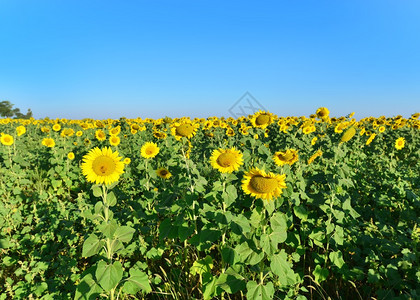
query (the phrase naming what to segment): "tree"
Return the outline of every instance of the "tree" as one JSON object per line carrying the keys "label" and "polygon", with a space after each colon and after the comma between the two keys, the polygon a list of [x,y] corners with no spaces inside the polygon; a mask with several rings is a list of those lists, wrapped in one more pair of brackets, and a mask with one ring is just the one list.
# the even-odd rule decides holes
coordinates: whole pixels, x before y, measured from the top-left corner
{"label": "tree", "polygon": [[30,108],[27,112],[26,114],[22,114],[19,108],[13,108],[14,104],[13,104],[9,101],[4,101],[0,102],[0,116],[3,117],[10,118],[14,116],[19,119],[27,119],[32,118],[33,114]]}

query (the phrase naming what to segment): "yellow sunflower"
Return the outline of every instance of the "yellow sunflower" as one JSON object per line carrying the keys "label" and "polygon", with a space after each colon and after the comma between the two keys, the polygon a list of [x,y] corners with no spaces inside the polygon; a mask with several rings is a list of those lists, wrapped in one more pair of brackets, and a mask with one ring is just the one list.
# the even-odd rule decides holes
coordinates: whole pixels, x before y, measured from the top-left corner
{"label": "yellow sunflower", "polygon": [[354,127],[350,127],[350,128],[346,130],[344,134],[343,134],[341,138],[341,142],[346,142],[350,140],[356,133],[356,129]]}
{"label": "yellow sunflower", "polygon": [[242,181],[242,188],[245,193],[250,195],[256,198],[260,198],[269,201],[274,198],[279,197],[282,193],[282,189],[286,188],[285,180],[286,176],[285,174],[279,175],[271,172],[267,173],[263,170],[255,168],[245,173],[244,177]]}
{"label": "yellow sunflower", "polygon": [[401,137],[397,139],[395,143],[395,147],[397,150],[401,150],[405,145],[405,139],[402,137]]}
{"label": "yellow sunflower", "polygon": [[109,139],[110,144],[113,146],[118,146],[120,143],[120,138],[116,135],[111,135]]}
{"label": "yellow sunflower", "polygon": [[77,131],[76,133],[76,137],[77,136],[79,137],[83,135],[83,132],[81,131]]}
{"label": "yellow sunflower", "polygon": [[106,136],[105,132],[100,129],[98,129],[97,131],[96,129],[95,136],[98,141],[102,141],[106,140]]}
{"label": "yellow sunflower", "polygon": [[181,140],[182,136],[189,139],[193,137],[196,133],[200,125],[196,123],[194,123],[188,120],[186,120],[182,122],[177,122],[172,125],[171,130],[172,135],[178,140]]}
{"label": "yellow sunflower", "polygon": [[8,134],[2,134],[0,138],[1,143],[4,145],[9,146],[13,144],[14,143],[14,139],[13,136],[12,136]]}
{"label": "yellow sunflower", "polygon": [[60,131],[61,129],[61,125],[57,123],[53,125],[53,130],[56,131]]}
{"label": "yellow sunflower", "polygon": [[127,165],[131,163],[131,159],[127,157],[128,158],[124,158],[123,163]]}
{"label": "yellow sunflower", "polygon": [[317,109],[316,114],[318,118],[323,119],[328,117],[330,112],[329,111],[326,107],[321,107]]}
{"label": "yellow sunflower", "polygon": [[69,152],[67,156],[69,158],[67,159],[73,160],[75,158],[75,154],[73,152]]}
{"label": "yellow sunflower", "polygon": [[298,159],[298,152],[294,149],[288,149],[284,152],[276,152],[273,157],[274,162],[279,166],[282,166],[286,164],[293,165]]}
{"label": "yellow sunflower", "polygon": [[261,111],[256,112],[253,116],[250,117],[250,121],[254,127],[256,127],[264,129],[274,122],[274,116],[272,113],[263,111],[259,110]]}
{"label": "yellow sunflower", "polygon": [[318,157],[322,156],[323,152],[319,149],[308,159],[308,165],[309,165]]}
{"label": "yellow sunflower", "polygon": [[50,138],[44,138],[42,141],[42,145],[46,146],[47,147],[52,148],[55,146],[55,142],[54,139]]}
{"label": "yellow sunflower", "polygon": [[239,167],[243,164],[243,156],[241,152],[235,148],[228,149],[219,149],[213,150],[212,154],[210,158],[210,163],[212,167],[222,173],[231,173],[234,171],[238,171]]}
{"label": "yellow sunflower", "polygon": [[20,136],[24,134],[25,132],[26,134],[26,128],[23,126],[18,126],[16,129],[17,135]]}
{"label": "yellow sunflower", "polygon": [[155,157],[159,152],[159,148],[156,143],[150,142],[146,142],[141,148],[141,156],[146,159]]}
{"label": "yellow sunflower", "polygon": [[120,175],[124,173],[124,164],[121,160],[117,151],[113,152],[110,147],[106,147],[102,149],[95,147],[88,152],[83,158],[83,162],[81,166],[83,175],[86,177],[87,181],[92,183],[109,185],[119,180]]}
{"label": "yellow sunflower", "polygon": [[168,169],[162,167],[156,170],[156,174],[163,179],[169,179],[172,175],[169,171]]}
{"label": "yellow sunflower", "polygon": [[376,133],[372,133],[369,137],[367,141],[366,140],[366,145],[369,145],[373,140],[376,136]]}
{"label": "yellow sunflower", "polygon": [[121,126],[117,126],[115,127],[110,129],[109,132],[110,135],[118,135],[121,131]]}

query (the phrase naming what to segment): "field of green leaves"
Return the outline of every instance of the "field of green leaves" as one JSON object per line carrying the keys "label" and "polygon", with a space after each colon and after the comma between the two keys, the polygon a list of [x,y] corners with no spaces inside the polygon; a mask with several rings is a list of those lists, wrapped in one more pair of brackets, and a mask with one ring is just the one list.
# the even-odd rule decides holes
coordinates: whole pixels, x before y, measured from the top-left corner
{"label": "field of green leaves", "polygon": [[406,119],[401,116],[357,119],[351,116],[332,118],[325,107],[309,117],[281,117],[261,111],[247,117],[195,119],[185,118],[97,120],[0,119],[0,299],[319,299],[420,299],[420,142],[418,113]]}

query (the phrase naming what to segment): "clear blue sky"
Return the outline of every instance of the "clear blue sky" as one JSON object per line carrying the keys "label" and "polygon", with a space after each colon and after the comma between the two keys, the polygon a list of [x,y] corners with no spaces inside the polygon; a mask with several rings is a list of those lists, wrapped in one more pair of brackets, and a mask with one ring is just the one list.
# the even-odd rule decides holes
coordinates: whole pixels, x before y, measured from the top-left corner
{"label": "clear blue sky", "polygon": [[416,0],[286,1],[214,1],[194,0],[189,1],[129,0],[120,1],[100,0],[0,0],[0,101],[9,100],[24,112],[31,107],[36,118],[98,118],[188,116],[195,117],[230,116],[229,109],[248,90],[263,107],[280,116],[307,116],[321,106],[329,107],[332,115],[339,116],[355,111],[357,117],[401,114],[406,117],[420,110],[420,1]]}

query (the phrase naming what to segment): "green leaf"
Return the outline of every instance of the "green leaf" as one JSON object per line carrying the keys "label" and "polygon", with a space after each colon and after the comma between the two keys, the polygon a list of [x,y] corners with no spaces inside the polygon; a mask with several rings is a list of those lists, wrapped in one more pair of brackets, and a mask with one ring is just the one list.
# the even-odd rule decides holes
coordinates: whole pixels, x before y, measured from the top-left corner
{"label": "green leaf", "polygon": [[115,220],[111,220],[110,222],[104,222],[98,226],[98,228],[102,234],[106,237],[111,239],[113,236],[118,226]]}
{"label": "green leaf", "polygon": [[271,259],[270,267],[272,272],[279,277],[280,282],[281,286],[287,286],[291,285],[295,283],[296,276],[292,268],[292,264],[288,262],[288,256],[284,249],[282,249],[280,253],[272,256]]}
{"label": "green leaf", "polygon": [[217,285],[225,291],[231,294],[234,294],[241,290],[244,290],[246,286],[245,281],[246,280],[240,279],[236,277],[225,273],[220,275],[216,282]]}
{"label": "green leaf", "polygon": [[331,252],[329,255],[329,257],[332,263],[338,267],[338,268],[342,268],[342,267],[345,263],[344,259],[343,261],[343,256],[341,251],[339,250],[337,251]]}
{"label": "green leaf", "polygon": [[276,232],[286,232],[287,230],[287,218],[285,214],[283,213],[276,213],[270,218],[270,222],[272,230]]}
{"label": "green leaf", "polygon": [[99,253],[104,244],[104,242],[98,238],[95,234],[91,234],[84,242],[83,244],[82,255],[84,257],[89,257]]}
{"label": "green leaf", "polygon": [[74,300],[82,299],[91,300],[97,299],[103,290],[95,281],[93,278],[93,275],[89,273],[85,276],[82,279],[77,286],[76,292],[75,295]]}
{"label": "green leaf", "polygon": [[237,191],[235,186],[233,185],[229,185],[226,187],[226,191],[222,194],[223,199],[226,204],[226,207],[229,207],[237,198]]}
{"label": "green leaf", "polygon": [[111,289],[115,288],[122,278],[123,272],[122,266],[120,261],[116,261],[112,264],[108,264],[102,260],[98,263],[95,275],[98,282],[105,291],[105,292],[109,292]]}
{"label": "green leaf", "polygon": [[212,268],[213,268],[213,262],[212,258],[208,255],[203,259],[195,261],[190,269],[190,274],[193,275],[199,274],[210,273]]}
{"label": "green leaf", "polygon": [[102,195],[102,189],[100,185],[93,185],[91,189],[92,189],[93,193],[94,196],[97,197],[101,197]]}
{"label": "green leaf", "polygon": [[327,269],[323,268],[319,265],[316,265],[315,270],[314,268],[313,274],[317,283],[320,283],[324,281],[328,278],[329,272]]}
{"label": "green leaf", "polygon": [[293,209],[294,213],[297,217],[303,221],[307,221],[309,213],[308,212],[304,206],[295,206]]}
{"label": "green leaf", "polygon": [[108,193],[106,199],[107,204],[111,207],[114,206],[117,202],[116,195],[115,197],[114,191],[113,193],[112,191]]}
{"label": "green leaf", "polygon": [[123,290],[124,292],[129,294],[134,295],[141,290],[142,290],[146,293],[148,293],[152,291],[147,274],[137,269],[131,269],[129,270],[130,276],[124,284],[123,286]]}
{"label": "green leaf", "polygon": [[268,300],[273,299],[274,293],[274,287],[272,282],[268,282],[267,285],[258,284],[257,282],[253,281],[249,281],[246,286],[247,290],[247,299],[258,300]]}
{"label": "green leaf", "polygon": [[128,226],[119,226],[116,230],[114,235],[115,239],[119,239],[122,242],[126,243],[130,242],[132,238],[134,233],[135,233],[135,229]]}

